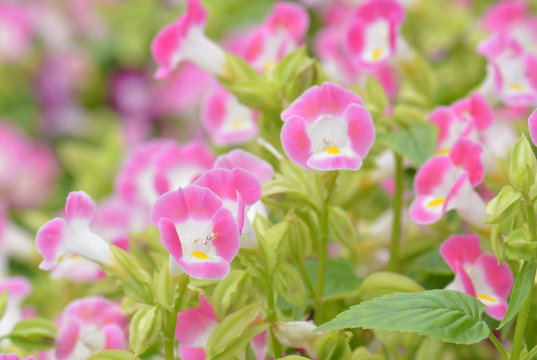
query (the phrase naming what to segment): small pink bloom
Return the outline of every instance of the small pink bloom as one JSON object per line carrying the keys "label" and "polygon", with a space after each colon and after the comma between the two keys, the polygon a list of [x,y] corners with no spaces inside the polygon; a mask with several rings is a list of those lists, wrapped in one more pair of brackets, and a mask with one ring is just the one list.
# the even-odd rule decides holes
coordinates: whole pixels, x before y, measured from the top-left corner
{"label": "small pink bloom", "polygon": [[261,70],[270,69],[287,54],[300,46],[309,25],[309,17],[307,12],[302,6],[290,2],[280,1],[275,4],[271,12],[260,27],[254,31],[242,52],[246,60],[255,68]]}
{"label": "small pink bloom", "polygon": [[58,360],[82,360],[101,351],[109,349],[125,349],[127,344],[127,327],[129,320],[123,312],[119,304],[110,301],[102,297],[89,297],[76,300],[70,303],[62,313],[58,336],[56,340],[56,350],[55,354]]}
{"label": "small pink bloom", "polygon": [[262,191],[261,186],[256,177],[249,172],[240,168],[236,168],[232,170],[217,168],[205,172],[194,184],[210,189],[214,193],[221,199],[224,207],[232,212],[239,228],[239,232],[242,233],[245,219],[245,205],[252,205],[260,200]]}
{"label": "small pink bloom", "polygon": [[0,5],[0,62],[5,61],[13,62],[18,60],[28,52],[31,46],[33,31],[30,17],[28,15],[27,4],[10,1],[3,1]]}
{"label": "small pink bloom", "polygon": [[214,164],[214,168],[224,168],[232,171],[235,168],[240,168],[249,172],[257,178],[261,185],[266,183],[272,179],[274,175],[274,169],[268,162],[256,156],[241,149],[235,149],[226,154],[221,155],[217,158]]}
{"label": "small pink bloom", "polygon": [[284,150],[291,160],[305,169],[328,170],[342,169],[357,170],[362,166],[362,160],[367,154],[374,141],[375,131],[370,113],[363,105],[361,98],[352,92],[332,83],[325,82],[320,86],[314,86],[309,89],[293,102],[281,115],[284,122],[281,133],[281,139]]}
{"label": "small pink bloom", "polygon": [[348,31],[346,40],[348,49],[354,58],[357,64],[364,66],[375,66],[384,63],[395,53],[398,41],[400,36],[399,32],[405,16],[403,7],[396,0],[368,0],[359,7],[351,24]]}
{"label": "small pink bloom", "polygon": [[111,263],[109,243],[99,236],[91,229],[90,224],[95,214],[95,210],[94,205],[90,197],[82,191],[77,192],[71,192],[67,198],[65,208],[65,219],[57,217],[51,220],[41,227],[37,233],[36,240],[36,245],[38,252],[45,258],[39,267],[44,270],[53,270],[61,261],[65,255],[79,254],[89,260],[107,265]]}
{"label": "small pink bloom", "polygon": [[214,91],[210,94],[203,105],[202,118],[202,124],[212,140],[218,145],[235,145],[247,142],[253,139],[258,134],[257,117],[257,112],[239,103],[238,99],[232,94],[226,90],[220,87],[216,87]]}
{"label": "small pink bloom", "polygon": [[455,278],[453,282],[447,285],[446,289],[454,290],[464,292],[479,299],[483,304],[487,305],[486,313],[495,319],[500,320],[504,317],[507,309],[507,300],[513,284],[513,276],[511,270],[508,265],[504,262],[498,266],[498,259],[492,254],[486,253],[482,253],[479,244],[479,237],[476,235],[452,235],[441,245],[440,252],[443,257],[455,274]]}
{"label": "small pink bloom", "polygon": [[187,12],[181,16],[178,20],[164,27],[155,37],[151,45],[151,50],[153,57],[159,66],[155,74],[155,78],[163,78],[168,77],[171,73],[182,61],[187,60],[191,61],[202,69],[214,75],[221,76],[225,75],[225,53],[221,48],[205,36],[204,31],[207,15],[206,11],[202,6],[200,0],[187,0]]}
{"label": "small pink bloom", "polygon": [[410,217],[419,224],[426,224],[435,222],[451,209],[456,209],[465,220],[477,226],[482,226],[482,222],[485,218],[485,203],[472,188],[481,182],[484,176],[484,169],[481,161],[482,147],[468,139],[461,139],[454,146],[449,155],[440,155],[432,157],[419,169],[414,181],[414,188],[417,196],[410,208]]}
{"label": "small pink bloom", "polygon": [[[204,295],[200,295],[200,305],[177,314],[177,322],[175,334],[175,338],[179,341],[179,354],[182,360],[206,360],[206,355],[205,348],[212,332],[218,324],[213,308]],[[266,331],[252,338],[252,346],[256,360],[264,360],[267,353],[267,333]]]}
{"label": "small pink bloom", "polygon": [[239,231],[232,213],[223,206],[222,200],[209,189],[196,185],[190,186],[166,193],[157,200],[151,212],[151,220],[154,225],[159,227],[163,243],[170,253],[186,273],[193,277],[207,279],[217,279],[224,278],[229,272],[229,264],[238,252],[239,246]]}

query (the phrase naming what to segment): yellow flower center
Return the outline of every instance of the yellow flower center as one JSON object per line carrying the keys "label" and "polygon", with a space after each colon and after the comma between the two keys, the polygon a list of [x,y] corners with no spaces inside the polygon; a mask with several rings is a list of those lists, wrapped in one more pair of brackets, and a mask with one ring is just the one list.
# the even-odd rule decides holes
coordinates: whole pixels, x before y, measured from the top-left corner
{"label": "yellow flower center", "polygon": [[373,52],[372,56],[373,60],[377,61],[383,54],[384,51],[383,48],[376,48]]}
{"label": "yellow flower center", "polygon": [[451,149],[452,148],[445,148],[437,150],[436,154],[441,155],[446,155],[450,153]]}
{"label": "yellow flower center", "polygon": [[509,85],[509,89],[516,91],[522,91],[526,88],[522,85],[517,83],[513,83]]}
{"label": "yellow flower center", "polygon": [[205,260],[209,258],[209,256],[203,252],[199,251],[194,251],[193,253],[192,251],[192,256],[196,257],[196,258],[201,260]]}
{"label": "yellow flower center", "polygon": [[340,153],[340,149],[336,147],[329,147],[324,150],[329,154],[338,154]]}
{"label": "yellow flower center", "polygon": [[242,119],[236,119],[231,122],[231,128],[235,130],[242,128],[245,124],[245,121]]}
{"label": "yellow flower center", "polygon": [[427,205],[429,207],[433,207],[444,204],[445,200],[444,198],[436,198],[438,199],[434,199],[428,202]]}
{"label": "yellow flower center", "polygon": [[272,60],[269,60],[264,62],[263,67],[265,71],[271,70],[275,68],[277,64],[276,62]]}
{"label": "yellow flower center", "polygon": [[497,303],[498,301],[497,299],[485,294],[477,294],[477,297],[478,299],[492,302]]}

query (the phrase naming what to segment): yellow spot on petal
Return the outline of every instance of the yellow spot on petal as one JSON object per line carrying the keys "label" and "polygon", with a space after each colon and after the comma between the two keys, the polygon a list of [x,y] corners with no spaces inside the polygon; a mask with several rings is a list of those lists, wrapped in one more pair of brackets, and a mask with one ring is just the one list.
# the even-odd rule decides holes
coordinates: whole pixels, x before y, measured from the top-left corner
{"label": "yellow spot on petal", "polygon": [[518,91],[522,91],[526,88],[523,85],[515,83],[513,83],[509,85],[509,89],[511,90]]}
{"label": "yellow spot on petal", "polygon": [[324,150],[329,154],[338,154],[340,153],[340,149],[336,147],[329,147]]}
{"label": "yellow spot on petal", "polygon": [[434,199],[428,202],[427,205],[429,207],[433,207],[444,204],[445,200],[445,198],[436,198],[438,199]]}
{"label": "yellow spot on petal", "polygon": [[498,303],[498,300],[495,298],[485,294],[477,294],[477,298],[481,300],[489,301],[491,302]]}
{"label": "yellow spot on petal", "polygon": [[245,127],[244,126],[246,122],[242,119],[236,119],[231,122],[231,128],[235,130],[239,129],[243,127]]}
{"label": "yellow spot on petal", "polygon": [[263,65],[264,70],[266,71],[271,70],[275,68],[277,64],[275,61],[271,60],[267,60]]}
{"label": "yellow spot on petal", "polygon": [[384,51],[384,49],[382,48],[378,48],[374,50],[372,56],[373,60],[376,61],[383,55]]}
{"label": "yellow spot on petal", "polygon": [[203,252],[199,251],[194,251],[193,253],[192,251],[192,256],[193,256],[201,260],[205,260],[209,258],[209,256]]}
{"label": "yellow spot on petal", "polygon": [[444,149],[440,149],[436,151],[436,154],[439,155],[446,155],[450,153],[451,149],[452,148],[442,148]]}

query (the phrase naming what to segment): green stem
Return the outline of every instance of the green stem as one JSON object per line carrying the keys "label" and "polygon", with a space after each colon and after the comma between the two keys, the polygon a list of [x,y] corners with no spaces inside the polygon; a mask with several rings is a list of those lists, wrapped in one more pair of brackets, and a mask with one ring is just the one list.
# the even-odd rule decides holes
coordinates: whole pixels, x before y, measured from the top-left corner
{"label": "green stem", "polygon": [[[523,346],[525,329],[531,305],[533,292],[533,285],[528,297],[524,303],[518,315],[514,336],[511,360],[519,360]],[[533,242],[537,242],[537,225],[535,212],[531,201],[526,198],[526,207],[528,218],[528,223]],[[534,261],[532,268],[532,279],[535,278],[537,267]]]}
{"label": "green stem", "polygon": [[396,271],[398,266],[399,256],[399,250],[401,231],[401,221],[403,200],[404,182],[404,172],[402,156],[394,152],[395,158],[395,192],[393,200],[393,219],[391,239],[390,256],[388,267],[388,271]]}
{"label": "green stem", "polygon": [[[277,316],[275,304],[274,299],[274,294],[271,282],[269,276],[265,273],[265,279],[267,291],[267,301],[268,309],[267,320],[272,323],[277,322]],[[269,332],[272,345],[274,356],[279,359],[282,355],[281,345],[273,333],[271,328]]]}
{"label": "green stem", "polygon": [[166,311],[166,315],[165,340],[164,347],[165,345],[165,360],[175,360],[174,347],[175,338],[174,338],[177,319],[177,315],[170,311]]}
{"label": "green stem", "polygon": [[498,351],[500,353],[503,360],[508,360],[509,358],[503,346],[500,342],[495,336],[492,331],[491,331],[488,336],[489,339],[494,345]]}

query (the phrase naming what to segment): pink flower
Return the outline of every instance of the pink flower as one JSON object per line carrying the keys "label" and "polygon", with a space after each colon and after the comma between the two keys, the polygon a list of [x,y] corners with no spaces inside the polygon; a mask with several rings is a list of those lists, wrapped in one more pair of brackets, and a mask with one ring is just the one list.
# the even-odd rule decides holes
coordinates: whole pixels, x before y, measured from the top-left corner
{"label": "pink flower", "polygon": [[426,224],[435,222],[451,209],[456,209],[465,220],[477,226],[482,226],[482,222],[485,218],[485,203],[472,188],[481,182],[484,176],[484,169],[481,161],[482,147],[468,139],[461,139],[453,147],[449,155],[440,155],[430,158],[418,171],[414,180],[414,188],[417,196],[410,208],[410,217],[419,224]]}
{"label": "pink flower", "polygon": [[537,104],[537,57],[531,54],[525,53],[516,40],[506,34],[494,34],[485,40],[479,45],[478,52],[486,57],[488,61],[487,76],[485,80],[485,87],[484,91],[488,91],[487,86],[491,86],[496,95],[506,104],[510,106],[527,106]]}
{"label": "pink flower", "polygon": [[534,144],[537,144],[537,109],[531,113],[531,114],[528,119],[528,125],[531,139]]}
{"label": "pink flower", "polygon": [[400,36],[399,32],[404,19],[404,10],[401,4],[394,0],[368,0],[358,8],[358,9],[348,31],[346,40],[348,49],[354,58],[357,64],[368,67],[375,66],[386,62],[395,52]]}
{"label": "pink flower", "polygon": [[280,1],[275,4],[271,12],[260,27],[254,31],[247,42],[243,51],[243,55],[248,62],[255,68],[261,70],[270,69],[287,54],[296,49],[302,44],[304,35],[309,25],[309,17],[307,12],[302,6],[290,2]]}
{"label": "pink flower", "polygon": [[255,138],[258,132],[257,119],[257,112],[239,103],[238,99],[231,93],[220,87],[216,87],[214,91],[209,95],[203,105],[202,118],[202,124],[213,141],[218,145],[235,145],[247,142]]}
{"label": "pink flower", "polygon": [[[21,360],[21,359],[18,355],[14,354],[9,354],[4,353],[0,354],[0,360]],[[35,360],[35,358],[31,356],[24,358],[24,360]]]}
{"label": "pink flower", "polygon": [[469,98],[460,99],[450,106],[442,106],[435,109],[431,114],[429,120],[437,126],[439,131],[436,148],[438,154],[448,154],[455,143],[461,138],[467,138],[476,141],[480,141],[480,135],[488,128],[492,125],[494,117],[492,109],[485,100],[481,94],[475,93]]}
{"label": "pink flower", "polygon": [[127,344],[127,327],[129,320],[125,315],[118,304],[110,301],[102,297],[89,297],[76,300],[72,302],[67,306],[62,314],[58,335],[56,341],[56,350],[55,354],[58,360],[82,360],[103,350],[110,349],[125,349]]}
{"label": "pink flower", "polygon": [[32,40],[33,31],[30,17],[28,15],[27,5],[16,2],[8,1],[3,1],[0,5],[0,62],[5,61],[16,61],[26,54],[30,48]]}
{"label": "pink flower", "polygon": [[243,169],[249,172],[256,177],[260,184],[263,185],[272,179],[274,175],[274,169],[268,162],[256,156],[241,149],[234,149],[228,153],[218,156],[214,164],[214,168],[224,168],[230,170],[237,168]]}
{"label": "pink flower", "polygon": [[494,319],[501,320],[505,315],[507,308],[507,300],[513,284],[513,277],[510,267],[504,262],[498,266],[498,259],[492,254],[486,253],[482,253],[479,244],[479,237],[476,235],[452,235],[441,245],[440,252],[443,257],[455,274],[455,279],[445,288],[466,293],[479,299],[483,304],[487,305],[486,313]]}
{"label": "pink flower", "polygon": [[[4,279],[0,282],[0,294],[7,291],[8,295],[8,299],[5,311],[2,317],[0,317],[0,336],[6,336],[12,331],[14,326],[23,318],[22,308],[22,304],[25,298],[28,296],[32,289],[31,283],[25,277],[18,276]],[[7,340],[2,340],[3,344]]]}
{"label": "pink flower", "polygon": [[39,267],[44,270],[53,270],[64,259],[65,255],[70,255],[77,254],[84,257],[89,260],[107,265],[111,263],[111,256],[108,242],[99,236],[91,229],[90,225],[95,215],[95,207],[90,197],[82,191],[70,193],[67,198],[65,208],[65,219],[57,217],[51,220],[41,227],[37,233],[36,240],[36,245],[38,252],[45,258]]}
{"label": "pink flower", "polygon": [[249,172],[240,168],[236,168],[232,170],[217,168],[208,171],[201,176],[194,184],[210,189],[215,194],[222,200],[223,206],[233,214],[239,228],[239,232],[242,233],[245,219],[245,206],[254,204],[260,200],[262,191],[261,186],[256,177]]}
{"label": "pink flower", "polygon": [[284,122],[281,133],[281,139],[284,150],[290,159],[305,169],[328,170],[342,169],[357,170],[362,166],[362,160],[367,154],[374,141],[375,131],[370,113],[363,105],[361,98],[352,92],[332,83],[323,83],[322,86],[313,86],[296,99],[281,115]]}
{"label": "pink flower", "polygon": [[164,245],[183,270],[189,275],[197,278],[210,279],[220,279],[226,277],[230,269],[230,263],[238,252],[239,246],[239,230],[231,212],[223,206],[222,200],[209,189],[196,185],[190,186],[166,193],[158,199],[152,209],[151,218],[152,223],[159,228]]}
{"label": "pink flower", "polygon": [[[179,354],[182,360],[202,360],[206,359],[205,347],[212,332],[218,324],[213,308],[204,295],[200,295],[200,305],[177,314],[177,324],[175,333],[175,337],[179,342]],[[252,338],[252,346],[256,360],[264,360],[267,353],[267,333],[266,331]]]}
{"label": "pink flower", "polygon": [[200,0],[187,0],[187,12],[181,16],[178,20],[164,27],[155,37],[151,45],[151,50],[153,57],[159,66],[155,74],[155,78],[163,78],[168,77],[173,70],[184,60],[190,60],[202,69],[214,75],[221,76],[225,75],[225,53],[220,47],[206,37],[204,33],[204,28],[207,16],[206,10],[202,6]]}

